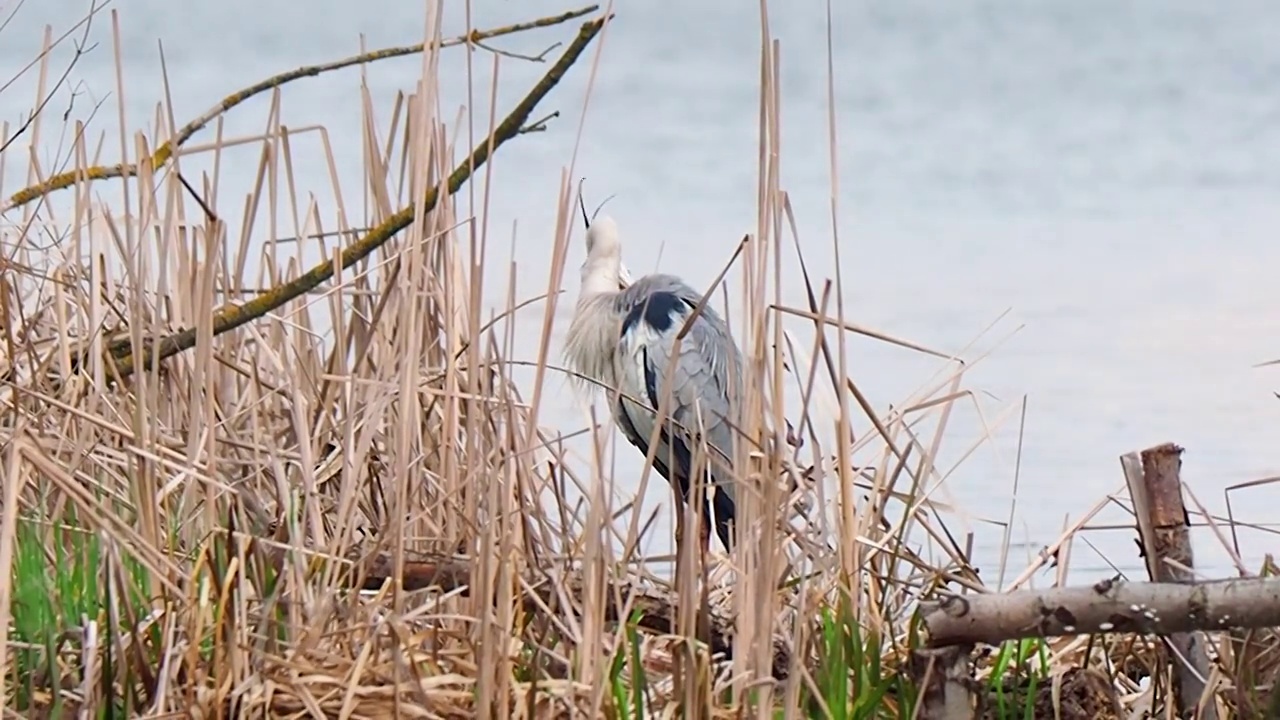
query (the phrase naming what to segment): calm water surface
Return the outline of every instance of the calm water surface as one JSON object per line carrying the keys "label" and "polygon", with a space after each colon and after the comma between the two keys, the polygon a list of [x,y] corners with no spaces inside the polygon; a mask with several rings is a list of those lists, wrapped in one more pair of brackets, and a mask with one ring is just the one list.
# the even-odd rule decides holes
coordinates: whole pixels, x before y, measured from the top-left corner
{"label": "calm water surface", "polygon": [[[1186,0],[1081,1],[1053,6],[1016,0],[929,2],[837,3],[833,20],[842,272],[848,285],[845,313],[856,321],[944,351],[958,351],[1008,309],[992,337],[1023,328],[968,376],[989,421],[1025,393],[1029,400],[1014,532],[1016,565],[1122,482],[1117,456],[1166,439],[1186,445],[1185,476],[1198,499],[1221,513],[1224,487],[1280,471],[1273,443],[1280,420],[1280,372],[1250,366],[1280,356],[1280,289],[1274,279],[1280,256],[1280,4],[1253,0],[1218,6]],[[576,171],[623,225],[631,270],[669,269],[705,286],[755,219],[759,18],[753,2],[620,2],[587,112]],[[417,42],[423,30],[423,4],[271,0],[176,3],[169,0],[119,2],[129,129],[149,124],[163,98],[158,43],[162,42],[178,125],[247,83],[285,69],[353,54],[363,33],[369,48]],[[505,303],[506,261],[519,263],[522,298],[542,289],[561,170],[570,162],[589,72],[583,64],[544,104],[563,113],[548,132],[510,144],[497,158],[490,302]],[[807,260],[829,277],[831,264],[824,6],[797,2],[770,18],[783,52],[783,185],[791,193]],[[289,85],[282,98],[285,124],[327,126],[346,195],[360,197],[359,71],[353,70]],[[979,559],[989,564],[1001,532],[978,519],[1005,519],[1014,493],[1017,416],[951,478],[948,488],[971,514]],[[882,409],[911,393],[939,364],[872,341],[851,341],[854,377]],[[109,98],[91,126],[106,135],[105,158],[119,157],[109,17],[103,15],[91,35],[101,45],[71,73],[78,95],[70,116],[86,118],[95,100]],[[5,78],[35,57],[44,23],[62,31],[84,14],[86,1],[28,1],[0,36]],[[419,57],[369,66],[369,84],[384,127],[394,92],[413,90]],[[481,28],[559,11],[563,2],[475,0],[472,21]],[[300,140],[294,154],[299,176],[328,213],[332,196],[319,147]],[[450,121],[467,101],[463,54],[446,53],[442,115]],[[499,103],[509,108],[545,67],[504,59]],[[1128,570],[1139,566],[1129,531],[1088,534],[1095,548]],[[27,76],[0,94],[0,119],[18,122],[31,107],[33,80]],[[972,404],[959,411],[945,460],[955,461],[982,430]],[[227,117],[227,135],[261,132],[270,102],[263,96]],[[585,421],[554,377],[552,405],[542,421],[571,431]],[[1257,489],[1234,502],[1249,521],[1272,521],[1280,493]],[[574,31],[564,28],[494,42],[500,47],[533,54]],[[222,192],[246,192],[257,149],[235,156]],[[1225,572],[1227,559],[1207,531],[1195,536],[1205,573]],[[486,118],[491,56],[476,54],[476,116]],[[1098,552],[1078,542],[1072,564],[1086,576],[1110,571]],[[1251,563],[1276,547],[1272,535],[1246,535]],[[619,477],[634,476],[641,460],[620,444]],[[446,35],[466,27],[459,3],[445,17]],[[581,249],[575,247],[567,284],[574,290]],[[802,302],[798,278],[785,289],[789,301]],[[69,90],[51,104],[60,115],[69,103]],[[58,139],[50,134],[41,157],[51,158]],[[5,188],[23,179],[11,166]],[[537,310],[524,332],[536,338]]]}

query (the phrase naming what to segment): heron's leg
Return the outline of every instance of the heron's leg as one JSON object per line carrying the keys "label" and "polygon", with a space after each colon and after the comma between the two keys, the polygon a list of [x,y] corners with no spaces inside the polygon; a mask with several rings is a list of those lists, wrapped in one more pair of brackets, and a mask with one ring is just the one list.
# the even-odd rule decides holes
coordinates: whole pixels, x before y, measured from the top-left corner
{"label": "heron's leg", "polygon": [[683,509],[683,503],[678,500],[675,504],[675,518],[676,522],[675,527],[675,549],[678,558],[683,546],[683,540],[685,521]]}
{"label": "heron's leg", "polygon": [[677,497],[674,510],[680,520],[677,524],[677,536],[676,540],[678,545],[682,542],[686,523],[685,508],[687,501],[685,497]]}
{"label": "heron's leg", "polygon": [[[676,537],[676,548],[679,553],[683,547],[685,528],[685,510],[695,502],[694,496],[698,495],[698,489],[692,488],[687,475],[683,473],[678,472],[673,478],[673,484],[677,491],[676,495],[675,510],[677,514]],[[704,494],[701,505],[701,515],[699,519],[699,553],[704,567],[708,550],[711,525],[710,508]]]}
{"label": "heron's leg", "polygon": [[680,476],[680,487],[686,503],[692,504],[696,503],[700,509],[699,514],[699,553],[705,567],[710,545],[710,538],[713,522],[711,514],[711,506],[708,496],[710,489],[703,483],[695,485],[683,472]]}
{"label": "heron's leg", "polygon": [[727,493],[717,491],[712,499],[716,515],[716,531],[727,554],[731,554],[734,541],[732,535],[735,530],[736,512],[736,506]]}

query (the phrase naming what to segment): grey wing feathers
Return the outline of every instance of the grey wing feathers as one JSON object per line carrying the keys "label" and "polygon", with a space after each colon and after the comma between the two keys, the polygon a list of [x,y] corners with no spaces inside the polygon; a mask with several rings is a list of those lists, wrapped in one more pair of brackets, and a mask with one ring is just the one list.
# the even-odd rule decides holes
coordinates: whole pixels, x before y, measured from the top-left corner
{"label": "grey wing feathers", "polygon": [[[639,449],[646,450],[655,424],[654,414],[666,389],[672,393],[666,404],[667,413],[686,431],[701,435],[712,449],[697,464],[709,468],[716,492],[708,492],[716,508],[717,530],[728,549],[729,544],[723,522],[732,522],[736,497],[730,467],[733,460],[734,412],[740,395],[742,362],[725,322],[709,307],[703,308],[676,349],[676,338],[702,296],[673,276],[653,275],[640,279],[619,296],[619,313],[625,318],[619,340],[619,379],[623,393],[646,403],[646,408],[624,398],[614,410],[624,433]],[[676,430],[678,437],[669,437],[665,428],[658,435],[654,466],[675,483],[668,470],[674,469],[685,494],[692,462],[693,438]]]}

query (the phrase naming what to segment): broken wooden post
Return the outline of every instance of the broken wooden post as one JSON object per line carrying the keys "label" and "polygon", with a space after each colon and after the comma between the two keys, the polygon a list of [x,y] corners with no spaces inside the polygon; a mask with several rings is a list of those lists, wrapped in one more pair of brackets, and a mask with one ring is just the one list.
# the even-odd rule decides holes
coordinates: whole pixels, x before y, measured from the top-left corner
{"label": "broken wooden post", "polygon": [[[1123,454],[1121,461],[1136,515],[1141,544],[1150,578],[1153,582],[1194,583],[1194,566],[1187,513],[1182,498],[1180,473],[1182,448],[1172,443],[1166,443],[1142,451]],[[1179,715],[1216,720],[1217,712],[1212,698],[1208,698],[1205,707],[1197,710],[1204,693],[1209,667],[1203,632],[1169,634],[1166,641],[1179,657],[1173,658],[1174,678]]]}
{"label": "broken wooden post", "polygon": [[910,676],[918,691],[916,717],[920,720],[969,720],[979,716],[980,699],[975,692],[971,663],[972,644],[961,644],[935,648],[923,648],[912,651],[909,663]]}

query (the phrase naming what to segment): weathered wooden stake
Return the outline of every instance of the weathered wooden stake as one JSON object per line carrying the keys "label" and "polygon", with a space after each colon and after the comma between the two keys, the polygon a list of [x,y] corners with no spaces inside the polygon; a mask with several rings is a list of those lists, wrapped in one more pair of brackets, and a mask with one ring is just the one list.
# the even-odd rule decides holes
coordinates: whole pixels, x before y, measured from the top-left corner
{"label": "weathered wooden stake", "polygon": [[[1194,583],[1194,565],[1189,529],[1189,520],[1182,498],[1180,474],[1182,448],[1172,443],[1166,443],[1142,451],[1127,453],[1120,458],[1134,506],[1141,543],[1150,579],[1155,582]],[[1179,716],[1218,720],[1213,698],[1207,698],[1204,708],[1198,708],[1210,672],[1203,632],[1175,633],[1166,639],[1178,657],[1173,658],[1174,678]]]}
{"label": "weathered wooden stake", "polygon": [[980,715],[980,697],[975,693],[971,659],[972,645],[965,644],[936,648],[922,648],[912,652],[909,665],[910,676],[919,691],[917,715],[918,720],[970,720]]}

